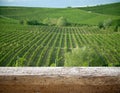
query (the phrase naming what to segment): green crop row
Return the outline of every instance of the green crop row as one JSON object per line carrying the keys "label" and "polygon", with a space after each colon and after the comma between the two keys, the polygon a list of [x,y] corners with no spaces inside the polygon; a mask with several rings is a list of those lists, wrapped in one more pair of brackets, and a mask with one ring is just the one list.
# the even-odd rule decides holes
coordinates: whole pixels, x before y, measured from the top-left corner
{"label": "green crop row", "polygon": [[[66,66],[65,63],[67,59],[66,58],[66,54],[69,53],[74,54],[75,50],[84,49],[84,47],[88,47],[85,49],[88,51],[88,55],[84,56],[84,59],[87,59],[82,61],[87,62],[89,57],[89,60],[91,56],[93,58],[95,62],[96,56],[98,59],[96,64],[102,61],[106,61],[105,62],[105,66],[119,66],[120,64],[120,47],[119,49],[120,44],[119,42],[120,40],[119,35],[120,37],[120,32],[101,31],[98,27],[94,26],[90,27],[85,26],[81,27],[64,27],[44,26],[33,26],[33,28],[30,28],[30,26],[24,26],[26,27],[20,26],[18,28],[17,24],[16,26],[12,25],[11,26],[8,31],[7,25],[7,24],[3,25],[2,24],[2,28],[0,31],[0,66]],[[79,65],[82,66],[93,66],[86,63],[83,65]],[[89,54],[89,52],[94,53],[96,54]],[[85,52],[82,50],[81,50],[83,54]],[[97,65],[100,66],[100,65],[101,64]]]}

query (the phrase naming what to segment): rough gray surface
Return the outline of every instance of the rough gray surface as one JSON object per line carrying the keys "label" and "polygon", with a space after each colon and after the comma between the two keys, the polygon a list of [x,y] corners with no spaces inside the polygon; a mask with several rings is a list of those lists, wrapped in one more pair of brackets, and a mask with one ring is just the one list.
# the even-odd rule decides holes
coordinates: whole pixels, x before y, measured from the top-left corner
{"label": "rough gray surface", "polygon": [[54,76],[58,75],[65,76],[63,75],[72,76],[120,76],[120,67],[0,67],[0,75],[37,75]]}

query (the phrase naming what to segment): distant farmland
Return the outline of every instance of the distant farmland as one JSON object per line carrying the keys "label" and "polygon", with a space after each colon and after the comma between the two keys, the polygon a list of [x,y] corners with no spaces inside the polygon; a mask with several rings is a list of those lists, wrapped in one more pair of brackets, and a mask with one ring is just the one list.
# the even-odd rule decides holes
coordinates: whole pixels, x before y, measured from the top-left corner
{"label": "distant farmland", "polygon": [[[120,66],[120,24],[119,26],[120,21],[120,17],[119,13],[117,13],[113,12],[113,15],[107,12],[108,13],[106,14],[102,12],[96,12],[95,8],[99,10],[98,8],[94,7],[94,9],[88,7],[86,8],[65,8],[61,9],[53,8],[37,8],[17,7],[0,7],[0,62],[0,66],[52,66],[50,67],[59,66]],[[63,24],[59,26],[60,22],[65,24]],[[115,9],[119,9],[119,7],[115,7]],[[66,21],[62,20],[66,18]],[[106,4],[107,9],[106,12],[108,8]],[[110,4],[109,7],[111,7]],[[102,24],[99,23],[101,22]]]}

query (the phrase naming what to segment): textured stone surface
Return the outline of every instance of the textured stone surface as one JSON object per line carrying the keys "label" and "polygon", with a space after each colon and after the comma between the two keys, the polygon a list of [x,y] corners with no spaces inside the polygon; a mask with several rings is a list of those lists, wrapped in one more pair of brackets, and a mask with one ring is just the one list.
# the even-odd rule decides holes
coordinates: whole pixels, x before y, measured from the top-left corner
{"label": "textured stone surface", "polygon": [[71,76],[75,75],[80,76],[120,76],[120,67],[0,67],[0,75],[45,75],[49,76],[56,75],[64,75]]}

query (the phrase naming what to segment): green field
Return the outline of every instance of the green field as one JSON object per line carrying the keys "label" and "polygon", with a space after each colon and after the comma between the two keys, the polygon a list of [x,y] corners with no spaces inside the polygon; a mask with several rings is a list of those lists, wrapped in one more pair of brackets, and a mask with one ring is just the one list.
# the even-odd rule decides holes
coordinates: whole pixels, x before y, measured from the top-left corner
{"label": "green field", "polygon": [[[119,11],[120,7],[114,7],[114,9],[119,9],[112,12],[108,10],[113,6],[113,4],[109,5],[104,5],[104,7],[108,7],[104,11],[100,12],[101,11],[97,8],[100,8],[100,6],[89,8],[90,7],[84,8],[36,8],[28,7],[30,8],[24,7],[0,7],[0,66],[120,66],[120,29],[119,25],[120,15]],[[55,20],[59,18],[62,17],[66,18],[68,23],[73,25],[64,26],[38,25],[19,24],[21,20],[24,20],[25,22],[29,20],[36,20],[40,23],[42,23],[46,18],[50,18],[51,20]],[[108,19],[112,20],[111,25],[112,26],[107,27],[104,29],[100,29],[98,25],[101,22],[108,20]],[[120,3],[116,3],[116,6],[118,6]],[[113,23],[118,25],[118,26],[113,25]],[[113,30],[115,29],[116,26],[118,30]]]}
{"label": "green field", "polygon": [[92,7],[86,7],[80,8],[80,9],[88,11],[93,11],[91,12],[97,13],[109,15],[115,15],[119,16],[120,14],[120,10],[119,12],[120,7],[120,3],[112,3],[114,4],[101,5],[96,6]]}

